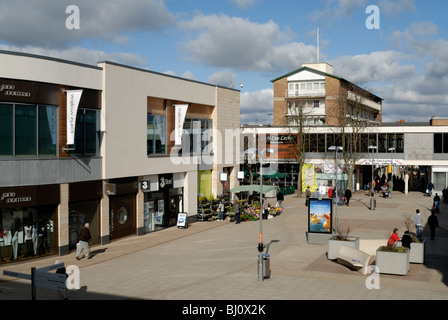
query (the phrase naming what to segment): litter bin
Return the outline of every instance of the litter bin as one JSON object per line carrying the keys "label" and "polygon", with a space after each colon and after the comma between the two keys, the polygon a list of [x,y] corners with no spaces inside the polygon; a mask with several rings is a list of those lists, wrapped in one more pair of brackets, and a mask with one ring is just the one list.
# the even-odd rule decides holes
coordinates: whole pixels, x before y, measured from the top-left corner
{"label": "litter bin", "polygon": [[[269,260],[270,255],[268,254],[263,254],[262,256],[263,262],[262,260],[263,270],[263,279],[267,279],[270,278],[271,271],[270,268],[270,258]],[[260,257],[258,255],[257,264],[257,269],[258,271],[259,261]]]}

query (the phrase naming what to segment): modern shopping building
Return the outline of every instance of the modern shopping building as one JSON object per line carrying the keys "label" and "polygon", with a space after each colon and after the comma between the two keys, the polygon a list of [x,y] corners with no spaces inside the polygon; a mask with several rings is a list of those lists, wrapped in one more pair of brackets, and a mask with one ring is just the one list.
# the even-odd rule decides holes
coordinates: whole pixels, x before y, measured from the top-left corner
{"label": "modern shopping building", "polygon": [[[354,190],[361,190],[371,181],[373,168],[373,177],[380,177],[384,175],[390,179],[389,173],[393,171],[395,189],[407,193],[413,190],[424,191],[430,179],[435,186],[434,192],[441,192],[448,184],[448,125],[432,125],[428,123],[386,123],[381,126],[366,128],[361,135],[358,158],[355,165],[352,183]],[[268,144],[268,147],[279,150],[278,154],[271,155],[271,161],[278,162],[278,171],[289,175],[285,178],[276,182],[282,185],[293,185],[298,188],[298,179],[302,179],[302,190],[309,186],[313,189],[320,186],[334,186],[336,179],[343,182],[342,187],[348,186],[348,176],[344,169],[342,153],[346,151],[340,151],[337,160],[335,153],[330,147],[341,146],[337,144],[339,132],[329,126],[310,127],[305,135],[306,143],[305,168],[302,172],[302,177],[298,177],[299,171],[295,154],[289,151],[294,149],[296,144],[293,133],[286,127],[264,126],[245,126],[242,131],[244,136],[252,136],[255,140],[259,136],[267,136],[269,141],[275,141]],[[336,174],[336,161],[338,161],[338,174]],[[368,146],[374,146],[377,148],[369,150]],[[304,172],[311,169],[311,175]],[[269,162],[269,158],[263,161]]]}
{"label": "modern shopping building", "polygon": [[[288,176],[275,182],[281,185],[293,185],[297,188],[301,180],[302,192],[310,185],[312,192],[316,187],[325,190],[338,182],[338,186],[344,188],[351,184],[354,190],[362,189],[377,176],[386,180],[394,178],[394,189],[407,193],[412,190],[426,190],[427,183],[431,180],[435,186],[435,192],[441,192],[448,184],[448,121],[443,118],[432,118],[426,123],[382,123],[382,103],[383,99],[334,74],[332,66],[326,63],[306,64],[299,69],[272,80],[274,88],[274,99],[273,103],[274,119],[274,126],[245,125],[242,131],[244,136],[257,141],[267,141],[267,146],[277,150],[265,162],[277,163],[277,169]],[[298,155],[302,153],[299,146],[299,136],[303,139],[304,164],[299,178]],[[349,183],[346,162],[354,168],[351,183]]]}
{"label": "modern shopping building", "polygon": [[224,146],[224,150],[233,157],[222,157],[221,132],[239,129],[240,117],[240,91],[109,62],[99,62],[97,66],[26,54],[0,51],[2,66],[0,73],[0,219],[2,235],[0,239],[0,254],[3,261],[19,260],[41,254],[66,254],[76,247],[80,228],[88,221],[94,242],[104,244],[128,235],[139,235],[176,225],[178,213],[186,213],[189,221],[196,220],[198,194],[218,196],[239,183],[236,176],[239,147],[235,145]]}

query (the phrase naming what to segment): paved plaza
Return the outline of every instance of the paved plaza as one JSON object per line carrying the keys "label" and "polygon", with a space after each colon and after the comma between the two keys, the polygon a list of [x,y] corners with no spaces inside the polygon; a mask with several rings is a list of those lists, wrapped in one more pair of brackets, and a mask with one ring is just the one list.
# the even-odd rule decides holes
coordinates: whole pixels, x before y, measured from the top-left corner
{"label": "paved plaza", "polygon": [[[308,244],[306,235],[307,227],[307,208],[304,204],[304,199],[289,194],[284,201],[284,213],[272,219],[263,220],[263,241],[270,256],[271,278],[258,282],[257,266],[259,222],[244,222],[238,225],[227,221],[197,222],[185,229],[171,228],[142,236],[134,236],[118,240],[106,245],[99,245],[92,248],[92,258],[77,261],[74,253],[64,256],[57,256],[15,264],[2,265],[2,270],[29,273],[32,267],[39,268],[53,264],[57,258],[67,266],[75,265],[79,268],[81,289],[67,291],[70,300],[130,300],[134,299],[155,300],[264,300],[415,300],[448,300],[448,205],[442,204],[438,217],[440,226],[433,241],[429,238],[429,228],[425,227],[423,233],[426,244],[425,264],[411,264],[409,273],[405,276],[380,274],[380,289],[368,289],[365,284],[368,277],[326,258],[327,245]],[[394,227],[398,227],[400,238],[405,229],[404,223],[405,217],[413,218],[416,209],[420,209],[426,223],[433,199],[415,191],[408,194],[394,193],[392,199],[377,197],[377,208],[372,212],[369,207],[369,198],[365,192],[356,192],[349,206],[338,207],[339,224],[353,228],[352,235],[362,238],[384,238],[391,233]],[[30,281],[5,277],[1,271],[0,300],[31,300]],[[55,291],[37,287],[37,300],[55,300],[60,299]]]}

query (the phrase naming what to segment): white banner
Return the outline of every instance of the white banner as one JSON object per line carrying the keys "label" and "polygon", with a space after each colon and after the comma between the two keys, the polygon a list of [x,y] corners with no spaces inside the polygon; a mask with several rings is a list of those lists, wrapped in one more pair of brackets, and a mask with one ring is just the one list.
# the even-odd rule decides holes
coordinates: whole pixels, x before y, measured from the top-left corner
{"label": "white banner", "polygon": [[183,127],[186,113],[187,112],[188,104],[184,105],[175,105],[175,144],[176,146],[180,146],[182,142]]}
{"label": "white banner", "polygon": [[76,118],[79,104],[83,90],[67,90],[67,144],[70,145],[74,144],[75,134]]}

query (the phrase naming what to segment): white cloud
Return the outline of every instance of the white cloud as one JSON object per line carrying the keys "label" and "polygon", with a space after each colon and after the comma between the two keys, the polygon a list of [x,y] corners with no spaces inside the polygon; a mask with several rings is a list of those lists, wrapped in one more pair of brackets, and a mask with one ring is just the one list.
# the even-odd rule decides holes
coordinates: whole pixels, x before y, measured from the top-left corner
{"label": "white cloud", "polygon": [[215,85],[226,87],[233,88],[236,83],[236,79],[237,75],[227,70],[223,70],[225,71],[219,71],[213,74],[208,78],[208,82]]}
{"label": "white cloud", "polygon": [[297,68],[304,62],[315,58],[316,47],[292,41],[290,30],[280,30],[279,26],[271,20],[265,23],[254,23],[247,19],[222,15],[198,15],[191,20],[180,22],[179,26],[184,30],[190,33],[190,37],[184,41],[184,47],[189,56],[189,59],[195,62],[216,67],[259,72],[285,71]]}
{"label": "white cloud", "polygon": [[243,10],[248,8],[254,6],[257,0],[230,0],[228,1],[235,3],[240,9],[244,9]]}
{"label": "white cloud", "polygon": [[249,123],[247,124],[256,123],[265,123],[272,122],[272,116],[268,115],[273,113],[273,89],[271,88],[261,90],[252,92],[242,92],[241,95],[240,109],[241,111],[241,123]]}
{"label": "white cloud", "polygon": [[[122,44],[128,40],[124,33],[132,31],[154,31],[173,22],[174,17],[167,9],[163,1],[157,0],[133,0],[131,6],[129,1],[121,0],[110,1],[106,0],[91,1],[87,0],[60,0],[56,1],[50,0],[37,0],[33,1],[19,0],[14,1],[0,0],[0,40],[14,45],[30,45],[50,48],[59,47],[66,47],[85,39],[102,39]],[[80,13],[80,29],[67,30],[65,23],[70,14],[65,13],[66,7],[74,4],[78,6]]]}
{"label": "white cloud", "polygon": [[6,45],[0,45],[1,50],[26,53],[61,59],[96,66],[99,61],[109,61],[132,66],[137,67],[143,67],[146,63],[140,56],[131,53],[117,52],[107,53],[103,51],[91,50],[81,47],[75,47],[67,49],[48,49],[30,46],[22,47]]}
{"label": "white cloud", "polygon": [[395,80],[412,77],[415,73],[414,66],[410,64],[408,65],[401,65],[399,62],[407,57],[403,53],[394,51],[379,51],[368,54],[351,56],[346,56],[336,59],[333,63],[336,74],[346,79],[351,82],[358,84],[362,84],[380,81],[383,82],[389,82]]}
{"label": "white cloud", "polygon": [[381,10],[381,13],[388,14],[398,14],[404,12],[412,11],[416,10],[415,4],[415,0],[380,0],[379,2],[379,6]]}

